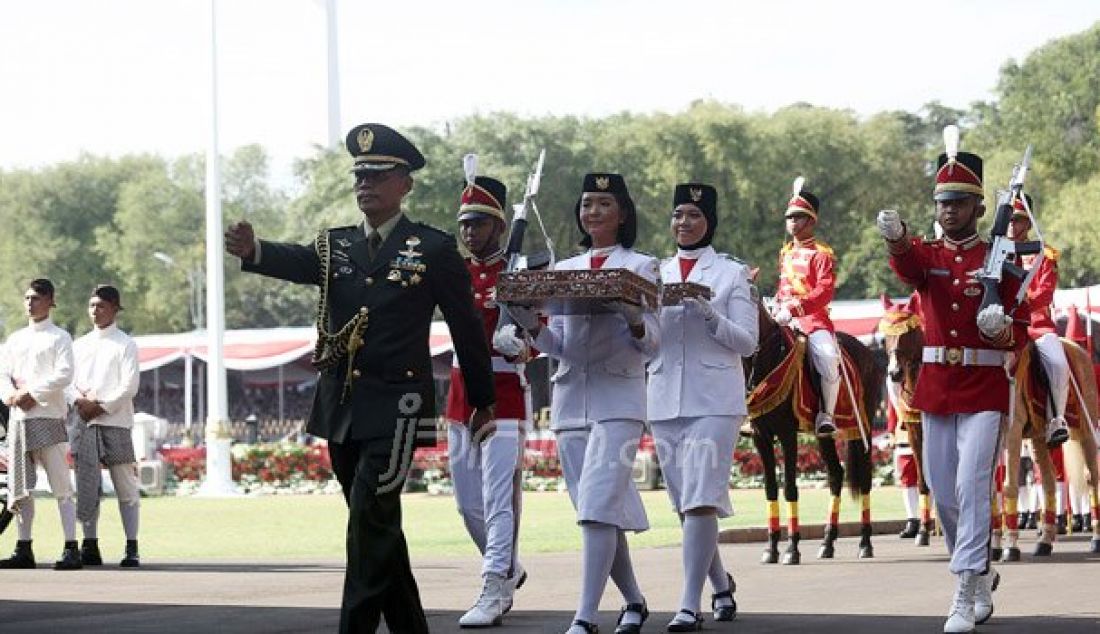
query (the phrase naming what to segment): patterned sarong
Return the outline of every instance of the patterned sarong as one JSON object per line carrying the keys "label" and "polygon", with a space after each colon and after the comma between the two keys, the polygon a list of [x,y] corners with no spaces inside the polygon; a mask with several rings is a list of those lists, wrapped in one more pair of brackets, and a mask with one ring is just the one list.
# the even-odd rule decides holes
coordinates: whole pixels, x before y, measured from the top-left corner
{"label": "patterned sarong", "polygon": [[8,506],[11,511],[16,511],[19,501],[29,496],[36,484],[36,474],[34,461],[30,457],[30,452],[68,441],[64,423],[61,419],[39,418],[29,419],[9,419],[8,459]]}
{"label": "patterned sarong", "polygon": [[88,425],[74,410],[70,421],[73,437],[72,443],[77,483],[77,517],[82,521],[89,521],[97,517],[100,502],[101,480],[100,464],[108,467],[136,462],[131,433],[129,428],[97,425]]}

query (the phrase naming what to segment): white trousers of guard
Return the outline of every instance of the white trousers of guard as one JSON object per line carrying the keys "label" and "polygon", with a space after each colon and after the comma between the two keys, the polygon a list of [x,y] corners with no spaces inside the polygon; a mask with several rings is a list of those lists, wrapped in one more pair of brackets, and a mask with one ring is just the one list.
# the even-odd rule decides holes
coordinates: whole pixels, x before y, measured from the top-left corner
{"label": "white trousers of guard", "polygon": [[[64,442],[47,446],[30,452],[27,462],[32,470],[35,463],[43,467],[52,493],[57,502],[61,521],[63,534],[66,541],[76,540],[76,514],[70,468],[67,459],[69,444]],[[30,540],[32,536],[33,523],[35,515],[35,501],[33,494],[20,500],[16,514],[17,522],[18,540]]]}
{"label": "white trousers of guard", "polygon": [[983,575],[988,570],[991,529],[991,500],[993,492],[993,477],[1000,444],[1002,414],[993,410],[974,413],[942,415],[922,413],[923,449],[925,474],[931,490],[950,556],[949,570],[956,575],[965,571]]}
{"label": "white trousers of guard", "polygon": [[483,556],[482,576],[493,574],[507,578],[511,576],[516,562],[516,545],[521,499],[521,458],[524,445],[524,423],[516,419],[497,419],[495,433],[479,444],[474,442],[466,425],[450,424],[448,431],[448,453],[456,503],[467,530]]}
{"label": "white trousers of guard", "polygon": [[834,334],[826,330],[818,330],[807,336],[808,349],[815,369],[820,376],[823,400],[822,411],[831,415],[835,413],[835,407],[839,393],[841,377],[840,372],[840,355],[837,349]]}
{"label": "white trousers of guard", "polygon": [[[1035,343],[1039,353],[1041,363],[1049,379],[1052,398],[1057,409],[1056,415],[1065,417],[1068,395],[1070,369],[1061,340],[1055,333],[1047,333],[1036,339]],[[1048,418],[1053,418],[1056,412],[1049,412]]]}

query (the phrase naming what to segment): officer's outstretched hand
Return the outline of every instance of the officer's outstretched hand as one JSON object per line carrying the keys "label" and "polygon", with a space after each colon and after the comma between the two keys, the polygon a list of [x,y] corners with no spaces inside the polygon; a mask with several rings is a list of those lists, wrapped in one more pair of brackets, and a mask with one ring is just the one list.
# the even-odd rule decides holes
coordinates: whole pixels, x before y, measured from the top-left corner
{"label": "officer's outstretched hand", "polygon": [[475,408],[472,413],[469,422],[469,429],[472,437],[476,442],[480,443],[492,436],[496,432],[495,417],[495,407],[491,405],[490,406],[481,408]]}
{"label": "officer's outstretched hand", "polygon": [[878,212],[876,223],[881,236],[886,240],[892,242],[896,242],[905,236],[905,227],[896,210],[882,210]]}
{"label": "officer's outstretched hand", "polygon": [[1011,325],[1012,321],[1011,317],[1005,315],[1003,306],[998,304],[991,304],[985,308],[981,310],[977,316],[977,325],[982,334],[989,339],[994,339],[1002,335],[1007,328]]}
{"label": "officer's outstretched hand", "polygon": [[226,250],[229,253],[244,260],[249,261],[254,258],[255,250],[255,234],[250,223],[242,220],[228,227],[224,234]]}

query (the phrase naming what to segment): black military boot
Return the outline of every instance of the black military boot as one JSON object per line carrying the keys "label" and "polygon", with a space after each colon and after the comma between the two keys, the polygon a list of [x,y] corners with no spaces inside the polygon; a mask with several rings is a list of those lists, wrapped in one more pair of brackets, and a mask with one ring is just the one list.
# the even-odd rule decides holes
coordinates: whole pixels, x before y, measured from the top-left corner
{"label": "black military boot", "polygon": [[1056,516],[1056,527],[1058,535],[1067,535],[1067,520],[1066,515],[1063,513]]}
{"label": "black military boot", "polygon": [[20,540],[16,542],[15,549],[12,555],[6,559],[0,560],[0,569],[32,569],[36,567],[35,558],[31,546],[31,540]]}
{"label": "black military boot", "polygon": [[915,538],[920,531],[920,520],[916,518],[908,518],[904,529],[899,534],[899,538],[904,539],[910,539]]}
{"label": "black military boot", "polygon": [[54,565],[54,570],[78,570],[83,568],[80,551],[75,540],[65,542],[61,558],[56,561]]}
{"label": "black military boot", "polygon": [[119,565],[124,568],[135,568],[140,566],[140,562],[138,550],[138,544],[137,540],[127,540],[124,557],[121,561]]}
{"label": "black military boot", "polygon": [[85,538],[82,543],[80,551],[80,559],[82,564],[86,566],[99,566],[103,564],[102,558],[99,550],[97,538]]}
{"label": "black military boot", "polygon": [[1072,524],[1070,529],[1073,534],[1078,534],[1085,531],[1084,516],[1080,514],[1074,514]]}

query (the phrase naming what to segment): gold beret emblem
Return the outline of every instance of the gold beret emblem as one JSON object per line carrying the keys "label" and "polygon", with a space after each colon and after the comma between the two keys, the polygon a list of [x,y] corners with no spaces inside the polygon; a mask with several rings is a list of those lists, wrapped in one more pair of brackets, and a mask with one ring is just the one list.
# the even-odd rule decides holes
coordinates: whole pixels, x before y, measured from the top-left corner
{"label": "gold beret emblem", "polygon": [[358,132],[356,139],[361,153],[365,153],[369,151],[373,143],[374,137],[373,131],[369,128],[364,128]]}
{"label": "gold beret emblem", "polygon": [[698,202],[702,199],[703,193],[702,188],[693,187],[689,189],[690,196],[693,202]]}
{"label": "gold beret emblem", "polygon": [[598,189],[603,190],[607,190],[610,185],[610,178],[606,176],[600,176],[595,178],[595,182]]}

